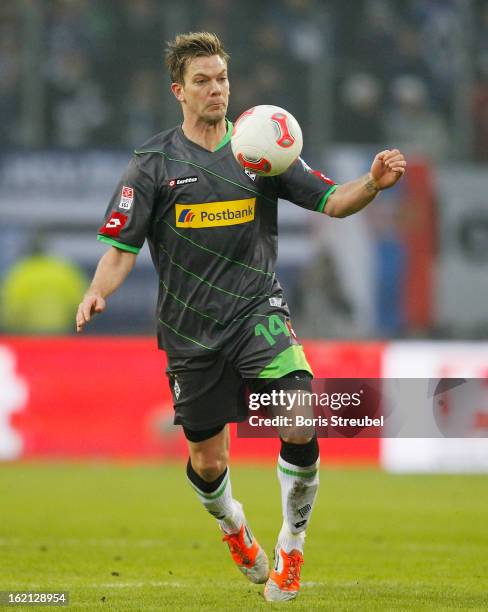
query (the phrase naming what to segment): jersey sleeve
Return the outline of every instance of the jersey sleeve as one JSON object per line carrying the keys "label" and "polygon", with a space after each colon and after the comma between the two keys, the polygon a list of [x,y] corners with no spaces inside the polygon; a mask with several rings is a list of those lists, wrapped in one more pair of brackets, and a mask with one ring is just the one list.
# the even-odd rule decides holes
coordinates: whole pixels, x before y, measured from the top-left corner
{"label": "jersey sleeve", "polygon": [[306,209],[323,212],[327,201],[330,195],[334,192],[337,187],[334,181],[326,176],[322,172],[312,169],[300,156],[290,167],[287,171],[276,177],[278,181],[278,197],[288,200]]}
{"label": "jersey sleeve", "polygon": [[141,166],[141,162],[137,157],[133,157],[119,183],[107,208],[104,222],[98,231],[98,240],[123,250],[138,254],[143,245],[147,234],[149,222],[156,197],[157,190],[154,178],[145,170]]}

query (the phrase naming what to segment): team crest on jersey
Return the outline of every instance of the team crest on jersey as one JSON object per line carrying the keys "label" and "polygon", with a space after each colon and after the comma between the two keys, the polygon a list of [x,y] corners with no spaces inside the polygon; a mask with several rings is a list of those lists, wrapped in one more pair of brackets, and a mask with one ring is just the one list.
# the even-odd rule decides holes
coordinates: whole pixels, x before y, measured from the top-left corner
{"label": "team crest on jersey", "polygon": [[127,186],[122,186],[121,197],[119,204],[119,208],[126,210],[130,210],[132,206],[134,198],[134,189]]}
{"label": "team crest on jersey", "polygon": [[169,180],[168,182],[168,186],[172,188],[188,184],[197,183],[198,181],[198,177],[196,176],[190,176],[188,177],[174,178]]}
{"label": "team crest on jersey", "polygon": [[256,180],[256,173],[252,172],[250,169],[246,168],[245,167],[244,171],[249,178],[254,181]]}
{"label": "team crest on jersey", "polygon": [[241,224],[250,222],[254,220],[255,210],[256,198],[250,198],[241,200],[213,202],[194,204],[175,204],[176,227],[187,228],[208,228]]}
{"label": "team crest on jersey", "polygon": [[177,380],[175,380],[174,389],[174,393],[176,400],[178,400],[181,393],[181,388]]}

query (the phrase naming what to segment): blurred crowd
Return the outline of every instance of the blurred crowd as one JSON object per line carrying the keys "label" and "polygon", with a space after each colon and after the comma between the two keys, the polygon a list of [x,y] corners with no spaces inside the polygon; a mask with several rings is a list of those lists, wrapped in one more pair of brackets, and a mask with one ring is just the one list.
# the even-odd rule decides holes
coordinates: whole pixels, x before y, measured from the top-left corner
{"label": "blurred crowd", "polygon": [[310,111],[313,79],[324,79],[331,99],[326,114],[331,127],[326,134],[336,142],[370,143],[396,143],[408,149],[412,147],[436,161],[462,156],[478,160],[488,160],[488,0],[357,0],[353,3],[334,0],[248,0],[244,3],[222,0],[120,0],[113,2],[94,0],[2,0],[0,7],[0,79],[2,90],[0,136],[2,147],[132,147],[174,122],[163,94],[169,82],[162,63],[164,42],[177,32],[204,29],[220,34],[231,54],[232,88],[231,118],[254,103],[278,103],[303,118]]}
{"label": "blurred crowd", "polygon": [[[0,0],[0,189],[4,208],[0,233],[0,330],[72,331],[72,311],[97,262],[94,233],[106,198],[104,176],[117,176],[129,150],[180,121],[180,110],[171,95],[163,57],[165,43],[179,32],[205,30],[218,33],[230,54],[231,92],[229,118],[234,119],[249,106],[269,103],[285,107],[298,117],[304,132],[305,158],[341,183],[366,171],[377,148],[400,147],[409,160],[409,172],[402,184],[362,214],[337,224],[312,220],[294,207],[280,209],[280,254],[278,272],[299,328],[307,337],[488,337],[486,309],[467,311],[459,297],[474,292],[488,297],[485,268],[488,239],[483,165],[470,162],[488,162],[488,0],[266,0],[178,0]],[[98,333],[146,333],[152,322],[152,298],[144,311],[135,296],[151,296],[155,290],[150,262],[141,258],[138,268],[111,303],[111,317],[103,320]],[[456,235],[468,222],[482,259],[473,261]],[[93,207],[74,217],[79,187]],[[51,206],[52,222],[44,213],[40,201]],[[33,275],[45,279],[41,288],[32,281]],[[46,233],[41,248],[38,238],[40,229]]]}

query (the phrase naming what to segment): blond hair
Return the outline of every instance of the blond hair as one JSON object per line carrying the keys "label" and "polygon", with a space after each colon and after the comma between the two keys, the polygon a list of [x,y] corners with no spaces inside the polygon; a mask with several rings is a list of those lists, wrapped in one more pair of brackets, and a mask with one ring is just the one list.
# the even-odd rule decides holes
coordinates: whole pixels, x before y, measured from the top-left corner
{"label": "blond hair", "polygon": [[208,57],[216,55],[220,56],[227,64],[230,59],[217,35],[207,32],[189,32],[191,33],[177,35],[174,40],[167,43],[165,57],[165,62],[170,74],[171,81],[184,85],[184,77],[186,69],[191,60],[197,57]]}

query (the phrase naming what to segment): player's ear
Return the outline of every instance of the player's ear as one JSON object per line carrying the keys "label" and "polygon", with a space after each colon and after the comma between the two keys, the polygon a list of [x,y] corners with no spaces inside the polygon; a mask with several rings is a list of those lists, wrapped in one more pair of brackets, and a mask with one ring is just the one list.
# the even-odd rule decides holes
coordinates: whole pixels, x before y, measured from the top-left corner
{"label": "player's ear", "polygon": [[171,89],[174,95],[179,102],[183,102],[185,101],[183,85],[175,82],[171,84]]}

